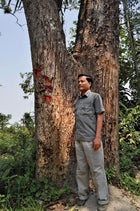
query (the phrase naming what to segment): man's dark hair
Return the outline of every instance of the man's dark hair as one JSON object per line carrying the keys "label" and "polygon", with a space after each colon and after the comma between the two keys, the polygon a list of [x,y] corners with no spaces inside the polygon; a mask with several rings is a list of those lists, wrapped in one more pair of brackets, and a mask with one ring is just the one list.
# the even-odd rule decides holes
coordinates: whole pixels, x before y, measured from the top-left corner
{"label": "man's dark hair", "polygon": [[91,76],[87,74],[82,73],[78,75],[78,79],[83,76],[85,76],[87,81],[91,83],[92,84],[93,84],[93,80],[92,76]]}

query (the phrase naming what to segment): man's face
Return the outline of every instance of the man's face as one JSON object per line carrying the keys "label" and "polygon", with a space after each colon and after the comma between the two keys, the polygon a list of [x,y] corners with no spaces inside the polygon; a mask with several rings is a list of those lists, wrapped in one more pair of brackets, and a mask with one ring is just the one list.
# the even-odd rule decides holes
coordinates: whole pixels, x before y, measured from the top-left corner
{"label": "man's face", "polygon": [[80,78],[79,76],[78,83],[78,87],[81,93],[84,93],[90,89],[91,85],[91,83],[87,81],[86,76],[81,76]]}

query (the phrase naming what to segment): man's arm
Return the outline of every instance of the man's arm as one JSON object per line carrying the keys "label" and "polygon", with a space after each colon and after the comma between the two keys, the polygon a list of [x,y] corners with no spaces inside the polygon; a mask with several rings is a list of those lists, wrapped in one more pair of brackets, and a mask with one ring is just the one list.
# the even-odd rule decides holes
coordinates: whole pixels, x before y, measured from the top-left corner
{"label": "man's arm", "polygon": [[103,122],[103,113],[99,113],[101,114],[97,114],[97,118],[96,131],[96,135],[93,141],[93,148],[94,150],[98,150],[100,148],[101,144],[101,133]]}

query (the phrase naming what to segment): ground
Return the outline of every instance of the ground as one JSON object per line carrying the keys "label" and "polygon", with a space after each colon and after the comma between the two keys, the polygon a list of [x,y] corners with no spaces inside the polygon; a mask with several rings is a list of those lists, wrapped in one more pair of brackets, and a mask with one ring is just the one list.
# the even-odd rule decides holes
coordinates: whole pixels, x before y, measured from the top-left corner
{"label": "ground", "polygon": [[[110,202],[106,210],[107,211],[140,211],[140,197],[132,194],[129,192],[111,185],[109,185],[110,201]],[[75,204],[75,199],[76,198],[72,197],[68,200],[61,200],[56,203],[50,204],[47,206],[46,207],[45,211],[97,211],[97,206],[96,202],[95,193],[93,192],[91,192],[89,199],[83,207],[77,207]]]}

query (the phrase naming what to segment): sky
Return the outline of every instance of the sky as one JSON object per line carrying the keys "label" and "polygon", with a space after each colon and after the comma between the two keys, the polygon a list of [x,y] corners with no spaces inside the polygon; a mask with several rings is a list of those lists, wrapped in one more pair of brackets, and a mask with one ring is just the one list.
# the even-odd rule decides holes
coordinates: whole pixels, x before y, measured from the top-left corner
{"label": "sky", "polygon": [[[0,113],[7,115],[7,114],[11,114],[12,118],[10,121],[11,124],[21,121],[20,120],[23,116],[25,112],[34,112],[34,97],[32,96],[28,99],[23,99],[24,93],[19,84],[23,82],[20,76],[20,73],[30,72],[32,71],[32,67],[30,51],[30,46],[28,32],[25,18],[24,11],[20,12],[21,13],[16,14],[18,18],[18,22],[23,26],[21,27],[17,24],[17,20],[13,15],[4,14],[2,10],[0,10]],[[65,34],[66,32],[67,42],[69,39],[69,29],[73,26],[73,22],[76,18],[77,12],[75,11],[71,11],[66,13],[66,19],[64,28]]]}

